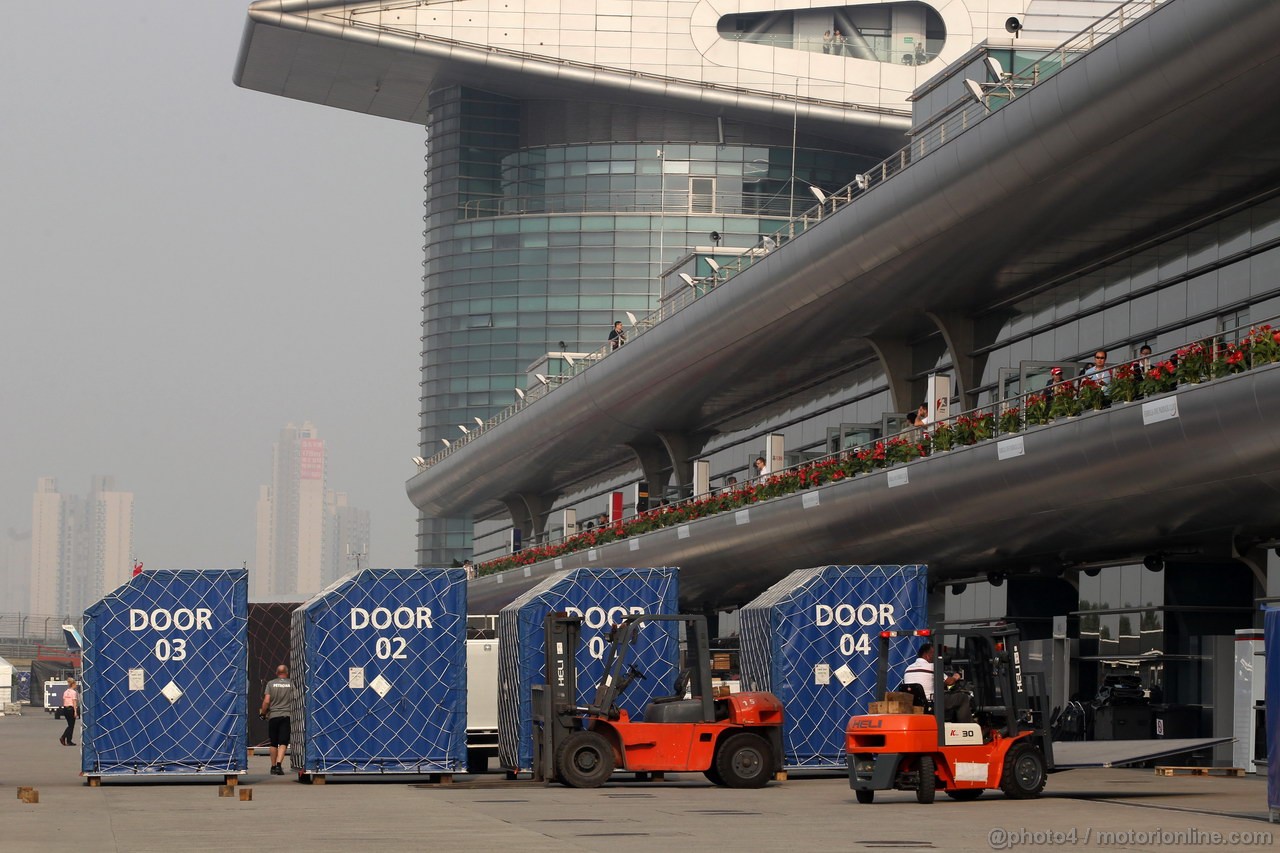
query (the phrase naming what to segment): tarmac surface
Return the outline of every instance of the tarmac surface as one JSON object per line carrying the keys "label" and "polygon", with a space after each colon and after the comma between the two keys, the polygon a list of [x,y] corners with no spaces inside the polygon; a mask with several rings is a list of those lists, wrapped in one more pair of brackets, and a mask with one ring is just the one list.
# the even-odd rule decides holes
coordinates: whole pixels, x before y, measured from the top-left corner
{"label": "tarmac surface", "polygon": [[[857,805],[845,777],[795,778],[757,790],[729,790],[710,786],[699,773],[675,775],[660,783],[615,782],[595,791],[504,780],[504,775],[456,776],[454,785],[426,785],[418,778],[329,777],[326,786],[300,784],[294,776],[270,777],[268,757],[255,755],[239,784],[253,789],[252,801],[218,797],[222,777],[136,781],[109,776],[100,787],[88,787],[79,775],[79,750],[57,743],[64,724],[35,708],[19,716],[0,717],[0,780],[8,789],[0,798],[0,850],[187,851],[220,851],[282,846],[311,853],[373,849],[381,851],[420,850],[604,851],[626,853],[675,848],[753,851],[1014,850],[1271,850],[1280,848],[1280,824],[1269,824],[1264,778],[1157,777],[1151,769],[1077,770],[1052,775],[1041,799],[1014,802],[993,791],[974,802],[956,802],[940,795],[932,806],[918,805],[911,792],[879,792],[873,805]],[[40,802],[31,805],[15,798],[17,785],[37,788]]]}

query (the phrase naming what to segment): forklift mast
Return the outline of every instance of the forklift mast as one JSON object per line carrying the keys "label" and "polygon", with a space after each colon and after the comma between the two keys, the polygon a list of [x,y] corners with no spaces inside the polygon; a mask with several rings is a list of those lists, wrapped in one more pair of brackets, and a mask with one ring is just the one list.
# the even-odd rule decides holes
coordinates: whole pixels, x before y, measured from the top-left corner
{"label": "forklift mast", "polygon": [[683,622],[686,628],[685,666],[676,682],[681,686],[687,683],[693,696],[701,700],[703,720],[714,720],[714,700],[709,661],[709,645],[707,621],[703,615],[679,615],[633,614],[626,617],[610,631],[606,650],[604,675],[597,688],[595,699],[587,709],[587,713],[611,719],[618,719],[617,699],[635,678],[642,678],[646,676],[628,662],[629,653],[634,646],[643,625],[656,622]]}
{"label": "forklift mast", "polygon": [[[1048,723],[1047,697],[1040,679],[1025,671],[1021,657],[1019,628],[1013,623],[996,622],[992,623],[943,623],[938,634],[956,636],[957,646],[954,650],[938,649],[934,661],[936,685],[942,685],[946,668],[963,672],[964,681],[973,694],[972,710],[988,729],[1010,738],[1027,731],[1044,756],[1047,770],[1054,768],[1051,736]],[[934,702],[941,745],[944,729],[944,702]]]}
{"label": "forklift mast", "polygon": [[[1030,729],[1032,740],[1040,747],[1050,771],[1054,766],[1045,692],[1038,676],[1024,671],[1021,659],[1019,630],[1014,623],[944,623],[936,633],[934,665],[935,700],[934,709],[940,746],[945,744],[945,703],[940,701],[947,669],[963,671],[965,683],[973,694],[972,710],[988,729],[1010,738]],[[888,630],[880,632],[876,696],[883,699],[888,687],[888,663],[890,642],[899,638],[919,638],[926,641],[935,631],[921,630]],[[940,643],[944,635],[956,638],[957,647],[949,650]]]}

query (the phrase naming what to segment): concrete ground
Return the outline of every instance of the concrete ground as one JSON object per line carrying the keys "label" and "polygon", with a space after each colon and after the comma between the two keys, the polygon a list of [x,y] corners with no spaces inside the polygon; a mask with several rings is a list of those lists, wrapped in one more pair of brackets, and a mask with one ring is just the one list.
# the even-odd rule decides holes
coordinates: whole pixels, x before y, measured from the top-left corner
{"label": "concrete ground", "polygon": [[[57,743],[63,724],[32,708],[22,716],[0,718],[0,850],[211,851],[282,845],[311,853],[358,850],[426,850],[599,851],[648,853],[668,844],[687,850],[797,851],[948,850],[1116,849],[1141,850],[1275,849],[1280,842],[1280,824],[1267,824],[1266,781],[1260,778],[1156,777],[1151,770],[1079,770],[1052,775],[1042,799],[1013,802],[992,791],[976,802],[960,803],[941,797],[931,807],[917,804],[912,793],[881,792],[872,805],[857,805],[844,777],[794,779],[751,792],[714,788],[699,775],[680,775],[662,783],[615,783],[593,791],[506,781],[496,773],[474,786],[461,774],[453,786],[425,786],[415,779],[341,781],[333,776],[325,786],[299,784],[293,776],[271,777],[267,756],[254,757],[240,783],[254,790],[250,803],[217,796],[221,777],[205,781],[105,781],[102,787],[88,788],[78,773],[79,751]],[[38,805],[16,799],[16,785],[38,788]]]}

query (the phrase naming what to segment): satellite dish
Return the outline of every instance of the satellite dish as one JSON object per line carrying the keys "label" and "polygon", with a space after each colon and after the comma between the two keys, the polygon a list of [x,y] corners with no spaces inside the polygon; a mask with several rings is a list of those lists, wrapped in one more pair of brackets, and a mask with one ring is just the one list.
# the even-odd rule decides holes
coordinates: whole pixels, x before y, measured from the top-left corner
{"label": "satellite dish", "polygon": [[514,391],[518,398],[522,401],[526,399],[525,393],[522,389],[518,388],[513,388]]}
{"label": "satellite dish", "polygon": [[627,311],[623,313],[625,313],[629,321],[634,327],[638,321],[635,315],[631,311]]}
{"label": "satellite dish", "polygon": [[1016,17],[1009,17],[1005,23],[1005,28],[1007,32],[1014,34],[1016,38],[1023,26],[1020,20]]}

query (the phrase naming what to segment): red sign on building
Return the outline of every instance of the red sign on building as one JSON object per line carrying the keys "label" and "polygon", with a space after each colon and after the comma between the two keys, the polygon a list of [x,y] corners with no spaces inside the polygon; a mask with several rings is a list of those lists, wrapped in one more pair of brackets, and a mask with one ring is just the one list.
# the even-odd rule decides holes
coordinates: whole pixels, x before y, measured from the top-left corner
{"label": "red sign on building", "polygon": [[324,442],[320,439],[301,439],[300,444],[300,479],[311,480],[324,479]]}

